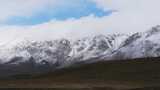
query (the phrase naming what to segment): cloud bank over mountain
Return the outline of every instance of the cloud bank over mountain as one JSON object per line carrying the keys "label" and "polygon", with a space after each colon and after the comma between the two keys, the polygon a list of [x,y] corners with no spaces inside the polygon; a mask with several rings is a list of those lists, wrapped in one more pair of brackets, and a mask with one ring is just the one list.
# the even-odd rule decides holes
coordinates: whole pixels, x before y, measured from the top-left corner
{"label": "cloud bank over mountain", "polygon": [[[98,16],[97,12],[91,12],[86,15],[82,15],[78,18],[74,17],[68,17],[67,19],[63,20],[57,20],[56,17],[51,18],[50,20],[45,22],[34,25],[14,25],[2,24],[0,30],[0,41],[5,41],[5,42],[13,40],[15,38],[37,39],[40,40],[52,39],[61,38],[76,38],[95,35],[96,34],[102,34],[121,33],[125,33],[142,32],[155,25],[160,24],[160,11],[158,11],[160,2],[159,0],[121,0],[117,1],[117,0],[77,0],[79,1],[71,0],[58,0],[60,1],[54,0],[29,0],[25,1],[21,0],[16,0],[10,1],[6,0],[2,0],[0,5],[1,7],[0,11],[2,12],[0,18],[0,22],[3,22],[13,16],[26,17],[30,18],[29,17],[34,15],[37,13],[50,8],[56,11],[56,10],[60,10],[59,7],[64,8],[69,8],[64,10],[65,13],[61,14],[60,15],[64,16],[68,14],[76,14],[80,14],[82,13],[72,12],[74,5],[76,5],[76,10],[80,11],[82,10],[86,11],[89,10],[94,9],[93,11],[97,11],[95,9],[101,9],[101,12],[105,12],[108,14],[104,14],[100,16]],[[85,7],[91,5],[89,4],[84,5],[85,1],[89,3],[94,3],[96,8],[93,8]],[[70,9],[69,5],[73,8]]]}
{"label": "cloud bank over mountain", "polygon": [[118,31],[119,30],[124,30],[121,32],[130,32],[143,31],[147,29],[148,28],[160,23],[160,11],[158,11],[160,2],[159,0],[126,0],[93,0],[94,1],[97,3],[98,7],[103,8],[105,10],[110,10],[110,9],[115,11],[116,13],[109,16],[107,20],[107,23],[104,23],[109,26],[106,28],[110,28],[109,29]]}

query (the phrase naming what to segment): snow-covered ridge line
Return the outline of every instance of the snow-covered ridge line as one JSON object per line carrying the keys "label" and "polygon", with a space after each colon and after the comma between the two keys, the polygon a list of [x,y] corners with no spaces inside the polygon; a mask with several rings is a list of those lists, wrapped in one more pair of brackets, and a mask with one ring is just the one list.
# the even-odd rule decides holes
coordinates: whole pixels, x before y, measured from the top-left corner
{"label": "snow-covered ridge line", "polygon": [[[90,62],[91,60],[95,61],[103,59],[109,60],[133,58],[146,57],[155,57],[160,56],[160,26],[155,26],[157,27],[153,27],[151,30],[141,33],[136,33],[132,35],[119,34],[107,35],[99,35],[92,37],[88,37],[80,39],[75,41],[71,41],[66,39],[64,39],[45,41],[23,40],[14,40],[8,43],[1,45],[0,46],[0,63],[3,64],[9,64],[13,65],[15,64],[19,64],[30,61],[31,59],[34,63],[43,65],[47,64],[55,66],[61,66],[68,65],[83,61]],[[96,60],[91,59],[96,57]]]}

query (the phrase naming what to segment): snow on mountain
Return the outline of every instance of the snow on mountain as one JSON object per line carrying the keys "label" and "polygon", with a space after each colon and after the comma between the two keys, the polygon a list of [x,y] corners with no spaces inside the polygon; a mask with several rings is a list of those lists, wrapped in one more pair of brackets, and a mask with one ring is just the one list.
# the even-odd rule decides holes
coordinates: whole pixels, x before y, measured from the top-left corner
{"label": "snow on mountain", "polygon": [[71,41],[64,39],[49,41],[38,41],[21,39],[19,40],[17,39],[7,43],[0,46],[0,61],[3,65],[3,63],[12,64],[18,64],[30,60],[30,58],[34,58],[35,62],[37,63],[41,63],[45,61],[50,63],[54,65],[54,64],[58,65],[75,62],[84,61],[88,59],[101,56],[111,52],[112,51],[116,49],[120,46],[121,42],[125,40],[128,36],[123,34],[118,34],[120,35],[106,35],[108,36],[103,35],[99,35],[92,37],[86,37],[75,41]]}
{"label": "snow on mountain", "polygon": [[15,65],[30,61],[30,60],[34,62],[36,64],[44,65],[49,64],[56,67],[68,65],[73,64],[79,62],[93,62],[98,60],[107,59],[105,60],[126,59],[130,58],[151,57],[155,57],[160,56],[160,26],[157,26],[152,28],[152,29],[142,33],[136,33],[129,36],[129,35],[122,34],[104,35],[99,35],[91,37],[87,37],[79,39],[80,40],[71,41],[66,39],[62,39],[45,41],[38,41],[22,39],[16,39],[12,41],[6,43],[0,44],[0,64]]}
{"label": "snow on mountain", "polygon": [[135,58],[150,57],[156,57],[160,56],[160,26],[155,26],[157,27],[153,27],[152,29],[142,33],[137,33],[132,35],[126,39],[127,40],[123,42],[121,47],[111,56],[111,58],[118,59],[125,59],[130,58],[128,59]]}
{"label": "snow on mountain", "polygon": [[73,61],[75,58],[82,58],[79,60],[85,60],[96,57],[101,57],[99,56],[105,55],[116,49],[120,46],[121,42],[122,42],[129,36],[125,35],[120,35],[121,34],[117,35],[109,35],[105,36],[103,35],[99,35],[94,37],[86,38],[79,40],[73,43],[72,47],[71,56],[73,57]]}

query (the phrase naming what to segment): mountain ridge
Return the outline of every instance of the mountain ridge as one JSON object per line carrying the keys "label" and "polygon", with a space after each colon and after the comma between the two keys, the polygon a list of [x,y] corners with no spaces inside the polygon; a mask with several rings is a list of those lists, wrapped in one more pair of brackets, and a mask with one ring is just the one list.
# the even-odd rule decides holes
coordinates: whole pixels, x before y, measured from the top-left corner
{"label": "mountain ridge", "polygon": [[77,63],[83,62],[88,63],[96,62],[100,60],[107,60],[128,59],[140,58],[151,57],[159,57],[160,55],[160,26],[158,25],[145,32],[135,33],[131,35],[122,34],[104,35],[98,35],[91,37],[86,37],[78,40],[72,41],[63,38],[63,39],[44,41],[24,40],[26,39],[20,40],[21,41],[16,40],[5,45],[0,47],[0,64],[3,65],[3,64],[8,66],[9,67],[16,66],[20,65],[21,66],[25,65],[26,67],[31,65],[28,64],[36,64],[36,71],[39,67],[43,67],[44,69],[49,68],[55,69],[58,68],[62,68],[73,65]]}

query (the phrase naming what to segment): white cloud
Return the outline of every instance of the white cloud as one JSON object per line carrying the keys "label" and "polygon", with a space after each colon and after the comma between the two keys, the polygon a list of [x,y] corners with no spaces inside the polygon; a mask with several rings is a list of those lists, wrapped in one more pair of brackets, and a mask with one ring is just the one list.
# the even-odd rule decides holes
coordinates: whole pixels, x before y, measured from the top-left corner
{"label": "white cloud", "polygon": [[3,41],[7,42],[10,41],[17,39],[30,39],[43,40],[47,40],[61,38],[76,39],[81,37],[90,36],[97,34],[102,34],[106,33],[107,34],[105,30],[103,29],[107,26],[104,24],[103,24],[106,17],[100,18],[93,16],[95,15],[90,15],[90,16],[79,18],[81,19],[70,19],[63,21],[52,20],[52,21],[41,24],[30,26],[4,26],[0,28],[0,42]]}
{"label": "white cloud", "polygon": [[97,3],[97,6],[103,8],[105,10],[113,10],[117,11],[116,13],[108,17],[107,22],[105,23],[108,27],[105,28],[109,29],[118,31],[119,30],[123,32],[132,32],[143,31],[150,28],[150,27],[154,26],[158,24],[160,24],[160,10],[159,12],[160,4],[160,0],[91,0],[94,1]]}
{"label": "white cloud", "polygon": [[58,3],[57,0],[0,0],[0,13],[1,11],[0,17],[0,21],[2,22],[7,19],[13,16],[23,16],[28,17],[34,14],[35,13],[40,12],[38,11],[42,10],[47,7],[55,7],[57,4]]}
{"label": "white cloud", "polygon": [[118,10],[122,12],[123,11],[132,12],[137,11],[135,12],[140,11],[146,12],[147,10],[147,12],[151,10],[154,11],[156,11],[152,9],[156,9],[157,10],[159,6],[160,1],[158,0],[90,0],[96,2],[98,6],[107,10],[107,9],[111,9]]}
{"label": "white cloud", "polygon": [[[37,39],[39,40],[60,38],[64,37],[71,38],[76,38],[98,34],[122,33],[139,32],[141,32],[147,30],[153,26],[160,24],[160,11],[158,10],[160,7],[160,1],[158,0],[93,0],[96,1],[97,5],[105,10],[114,10],[118,11],[108,16],[101,17],[97,17],[92,15],[80,18],[81,19],[69,19],[64,21],[60,21],[54,20],[41,24],[32,26],[5,26],[0,28],[0,41],[10,41],[14,39],[20,38]],[[32,1],[34,0],[29,0]]]}

